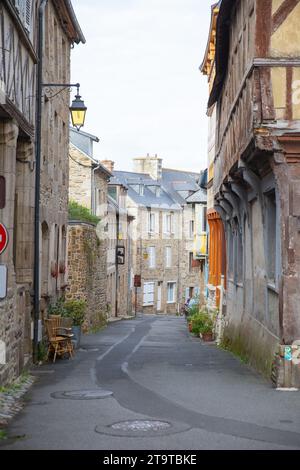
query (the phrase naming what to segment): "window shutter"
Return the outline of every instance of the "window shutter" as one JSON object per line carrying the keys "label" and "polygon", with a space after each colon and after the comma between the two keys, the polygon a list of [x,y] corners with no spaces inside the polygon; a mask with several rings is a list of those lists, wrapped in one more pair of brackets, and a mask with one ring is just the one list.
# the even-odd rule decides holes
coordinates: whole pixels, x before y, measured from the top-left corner
{"label": "window shutter", "polygon": [[170,217],[170,230],[173,235],[175,232],[174,216],[174,214],[171,214]]}
{"label": "window shutter", "polygon": [[155,213],[154,217],[155,223],[154,221],[155,225],[154,230],[155,233],[159,233],[159,213]]}
{"label": "window shutter", "polygon": [[144,286],[144,302],[143,302],[145,306],[149,305],[153,305],[154,301],[154,283],[145,283]]}
{"label": "window shutter", "polygon": [[151,268],[155,268],[156,262],[156,258],[155,247],[149,247],[149,267]]}
{"label": "window shutter", "polygon": [[163,233],[166,233],[167,231],[167,229],[166,216],[167,218],[166,214],[163,214]]}
{"label": "window shutter", "polygon": [[144,305],[147,305],[148,303],[148,284],[144,284],[144,302],[143,300]]}

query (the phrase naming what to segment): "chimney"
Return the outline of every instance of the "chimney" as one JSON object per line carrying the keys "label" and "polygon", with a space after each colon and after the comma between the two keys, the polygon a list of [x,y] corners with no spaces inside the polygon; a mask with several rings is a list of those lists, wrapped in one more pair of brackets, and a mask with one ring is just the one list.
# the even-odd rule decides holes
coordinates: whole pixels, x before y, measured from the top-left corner
{"label": "chimney", "polygon": [[111,160],[104,160],[100,162],[106,169],[112,173],[113,173],[114,169],[115,162],[114,162]]}
{"label": "chimney", "polygon": [[145,173],[150,174],[151,177],[155,180],[160,180],[162,177],[162,159],[157,156],[157,154],[153,157],[152,157],[148,154],[147,153],[147,157],[139,158],[135,158],[134,161],[134,171],[138,173]]}

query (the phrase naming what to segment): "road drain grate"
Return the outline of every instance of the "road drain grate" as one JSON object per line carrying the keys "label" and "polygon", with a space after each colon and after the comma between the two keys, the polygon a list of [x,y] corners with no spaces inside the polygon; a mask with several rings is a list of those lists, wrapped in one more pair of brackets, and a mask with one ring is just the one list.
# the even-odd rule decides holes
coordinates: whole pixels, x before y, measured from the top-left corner
{"label": "road drain grate", "polygon": [[171,426],[169,423],[160,421],[140,420],[136,420],[134,421],[128,421],[117,423],[112,425],[111,428],[115,430],[128,431],[139,432],[160,431],[165,430],[170,428]]}
{"label": "road drain grate", "polygon": [[100,399],[107,398],[113,395],[113,392],[101,389],[96,389],[98,390],[87,390],[73,391],[69,391],[55,392],[51,394],[51,397],[57,399],[83,400],[87,400]]}

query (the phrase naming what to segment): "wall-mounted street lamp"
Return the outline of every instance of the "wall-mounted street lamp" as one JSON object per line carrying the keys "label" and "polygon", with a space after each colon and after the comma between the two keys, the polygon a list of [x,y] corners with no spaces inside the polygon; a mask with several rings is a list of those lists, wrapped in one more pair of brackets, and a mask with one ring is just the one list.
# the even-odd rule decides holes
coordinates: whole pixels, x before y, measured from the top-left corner
{"label": "wall-mounted street lamp", "polygon": [[74,127],[79,131],[81,127],[83,127],[84,126],[87,108],[79,93],[79,85],[77,88],[77,94],[72,102],[72,104],[70,108],[71,116],[73,127]]}
{"label": "wall-mounted street lamp", "polygon": [[42,84],[43,87],[47,87],[49,88],[54,87],[58,87],[62,88],[61,92],[62,91],[67,88],[77,87],[77,93],[74,100],[73,99],[72,104],[69,109],[70,109],[71,118],[73,127],[74,127],[79,131],[84,126],[87,109],[84,102],[81,98],[79,90],[80,88],[80,83],[74,84],[53,84]]}
{"label": "wall-mounted street lamp", "polygon": [[79,84],[65,84],[61,85],[57,84],[43,84],[44,70],[43,63],[45,39],[45,9],[49,0],[40,0],[38,10],[37,20],[38,29],[36,54],[37,52],[36,83],[36,117],[35,140],[35,157],[36,155],[35,166],[36,171],[35,178],[35,225],[34,232],[35,236],[34,253],[34,317],[33,315],[34,327],[33,354],[35,363],[38,358],[39,332],[40,304],[40,210],[41,188],[41,161],[42,139],[42,125],[43,89],[45,86],[52,87],[60,87],[63,89],[77,87],[77,94],[70,108],[72,122],[78,131],[84,125],[86,112],[86,107],[79,94]]}

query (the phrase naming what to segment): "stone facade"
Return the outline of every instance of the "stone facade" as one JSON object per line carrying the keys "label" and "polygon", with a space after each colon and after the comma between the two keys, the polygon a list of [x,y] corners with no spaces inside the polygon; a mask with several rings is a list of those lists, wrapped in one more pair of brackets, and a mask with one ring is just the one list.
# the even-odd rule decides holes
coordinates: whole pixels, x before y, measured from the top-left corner
{"label": "stone facade", "polygon": [[167,170],[162,167],[162,158],[148,157],[134,159],[135,172],[129,172],[115,171],[109,186],[111,191],[118,186],[122,184],[127,187],[128,195],[126,201],[126,206],[129,214],[133,217],[132,228],[132,257],[131,286],[133,287],[133,276],[141,276],[141,286],[136,289],[132,287],[132,303],[137,312],[153,314],[178,314],[182,312],[186,300],[190,297],[199,295],[202,302],[204,295],[204,271],[200,266],[205,264],[195,259],[195,242],[197,227],[195,204],[188,204],[186,199],[201,189],[196,182],[200,175],[172,170]]}
{"label": "stone facade", "polygon": [[87,306],[85,320],[82,328],[84,332],[96,330],[101,327],[106,323],[107,315],[106,288],[106,243],[98,238],[95,226],[83,223],[69,224],[68,233],[68,272],[69,286],[66,292],[66,300],[86,300]]}
{"label": "stone facade", "polygon": [[[35,179],[35,110],[36,90],[38,22],[37,14],[40,2],[35,0],[31,2],[4,0],[0,5],[0,20],[1,26],[0,47],[3,52],[0,59],[0,193],[5,196],[0,208],[0,220],[8,229],[9,241],[6,251],[0,257],[0,262],[8,268],[7,297],[0,301],[0,339],[4,354],[4,364],[0,364],[0,385],[10,382],[20,374],[24,366],[31,360],[32,346],[32,327],[34,284],[34,241]],[[67,229],[68,169],[68,118],[69,97],[66,91],[54,98],[50,89],[43,89],[43,97],[41,190],[40,205],[40,238],[41,242],[40,261],[41,284],[39,288],[42,298],[41,307],[43,316],[50,298],[56,298],[65,286],[66,233]],[[78,24],[74,22],[74,13],[67,9],[65,1],[49,0],[46,7],[45,18],[45,46],[43,82],[53,83],[69,81],[70,61],[70,49],[74,41],[79,42],[83,36],[77,30]]]}
{"label": "stone facade", "polygon": [[[34,197],[34,184],[35,180],[34,161],[34,106],[35,86],[34,80],[35,60],[29,48],[35,47],[34,38],[34,30],[25,33],[25,23],[17,28],[18,14],[14,8],[9,8],[8,2],[1,2],[0,9],[0,22],[4,32],[0,36],[0,47],[3,52],[0,59],[0,81],[1,85],[0,100],[0,159],[1,193],[3,197],[0,209],[0,222],[6,226],[9,236],[9,240],[6,250],[0,257],[0,264],[6,266],[8,274],[6,298],[0,300],[0,338],[2,349],[2,360],[0,366],[0,385],[5,385],[16,378],[30,358],[31,348],[31,299],[33,284],[33,248],[34,238],[33,231],[35,202]],[[26,82],[20,78],[26,73],[30,78]],[[32,10],[31,20],[34,25],[35,15]],[[15,47],[10,46],[14,43]]]}
{"label": "stone facade", "polygon": [[[121,185],[116,185],[114,194],[108,197],[108,212],[105,220],[105,224],[107,228],[106,236],[107,248],[107,299],[109,314],[110,318],[122,317],[127,316],[132,314],[132,300],[131,296],[132,288],[132,242],[131,238],[132,224],[132,219],[129,215],[126,208],[127,194],[127,188]],[[116,255],[118,246],[124,250],[125,255],[124,260],[124,264],[118,264]],[[103,162],[112,170],[111,162]]]}
{"label": "stone facade", "polygon": [[78,221],[70,221],[68,241],[68,274],[69,286],[67,292],[67,298],[87,300],[88,306],[84,329],[87,331],[101,326],[109,313],[107,295],[108,280],[107,275],[107,255],[109,248],[105,230],[108,207],[107,200],[108,194],[108,183],[111,173],[97,160],[93,156],[93,142],[99,142],[98,138],[87,133],[70,130],[69,168],[70,176],[69,194],[70,200],[74,201],[88,209],[91,214],[98,216],[100,221],[97,226],[90,226],[80,223],[78,226]]}

